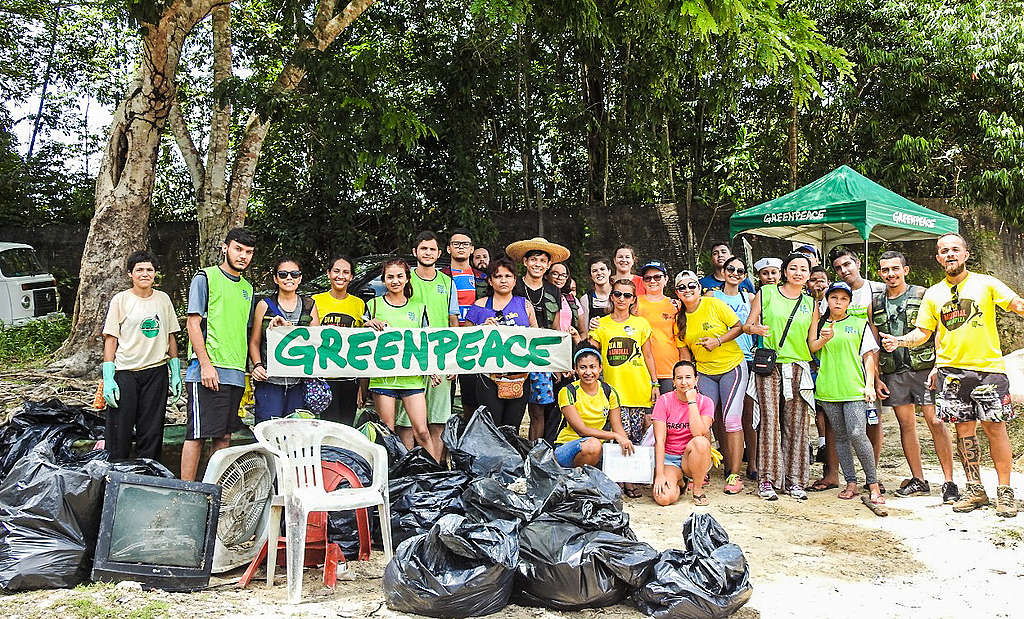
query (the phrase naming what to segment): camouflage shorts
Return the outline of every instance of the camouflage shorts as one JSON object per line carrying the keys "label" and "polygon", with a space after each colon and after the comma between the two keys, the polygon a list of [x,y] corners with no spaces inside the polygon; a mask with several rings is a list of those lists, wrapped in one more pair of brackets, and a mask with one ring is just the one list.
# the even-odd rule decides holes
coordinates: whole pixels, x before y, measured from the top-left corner
{"label": "camouflage shorts", "polygon": [[1015,415],[1010,396],[1008,379],[1005,374],[964,369],[963,368],[939,368],[936,379],[937,387],[935,398],[937,417],[944,422],[968,422],[972,421],[1003,422],[1011,420]]}

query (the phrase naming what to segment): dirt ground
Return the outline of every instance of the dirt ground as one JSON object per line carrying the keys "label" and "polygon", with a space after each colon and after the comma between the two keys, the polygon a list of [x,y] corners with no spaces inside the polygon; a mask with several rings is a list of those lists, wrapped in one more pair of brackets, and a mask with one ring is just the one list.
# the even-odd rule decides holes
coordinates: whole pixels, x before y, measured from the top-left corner
{"label": "dirt ground", "polygon": [[[703,508],[715,516],[745,553],[750,566],[753,597],[735,617],[861,617],[867,614],[883,617],[1022,617],[1019,592],[1024,585],[1024,515],[1008,521],[997,517],[992,508],[960,515],[942,504],[937,490],[943,479],[934,460],[927,465],[926,476],[932,484],[932,496],[903,499],[889,497],[888,518],[877,518],[858,501],[839,501],[835,491],[812,493],[805,503],[784,496],[772,503],[757,498],[750,483],[744,495],[724,496],[720,473],[712,476],[711,506]],[[334,592],[321,587],[317,570],[306,570],[304,603],[290,607],[285,601],[284,570],[279,570],[276,586],[267,588],[263,579],[240,591],[234,584],[237,573],[221,575],[210,590],[193,594],[142,592],[123,586],[93,585],[72,590],[40,591],[0,597],[0,617],[19,618],[75,617],[133,619],[153,617],[401,617],[384,606],[381,585],[384,561],[377,551],[370,562],[350,564],[354,580],[340,582]],[[688,497],[670,508],[658,507],[647,497],[624,500],[637,536],[659,549],[682,546],[681,525],[694,508]],[[511,605],[496,616],[516,619],[554,617],[641,617],[639,611],[627,602],[613,607],[567,613]],[[883,416],[887,434],[880,475],[884,485],[894,489],[908,473],[899,445],[895,417]],[[927,430],[923,423],[918,427],[925,453],[934,457]],[[994,498],[995,473],[985,468],[983,477]],[[1024,478],[1015,471],[1011,484],[1024,496]],[[962,473],[956,464],[954,478],[963,487]]]}

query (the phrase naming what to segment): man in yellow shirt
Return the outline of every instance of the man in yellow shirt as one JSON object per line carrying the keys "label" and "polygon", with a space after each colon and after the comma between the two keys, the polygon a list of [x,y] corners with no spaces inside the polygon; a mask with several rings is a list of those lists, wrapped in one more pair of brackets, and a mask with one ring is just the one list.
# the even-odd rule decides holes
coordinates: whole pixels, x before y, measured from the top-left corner
{"label": "man in yellow shirt", "polygon": [[995,320],[995,307],[1024,316],[1024,300],[998,279],[966,270],[966,262],[970,255],[966,241],[959,234],[949,233],[938,238],[936,259],[946,272],[946,278],[927,290],[918,313],[915,330],[902,336],[882,335],[883,347],[890,352],[901,346],[913,347],[924,344],[935,331],[936,360],[934,378],[936,385],[936,406],[939,419],[955,423],[958,449],[967,476],[967,491],[953,507],[955,512],[968,512],[990,503],[979,474],[980,454],[976,434],[978,420],[988,438],[992,457],[998,478],[996,514],[1005,517],[1014,517],[1017,513],[1013,489],[1009,486],[1012,455],[1005,424],[1014,416]]}

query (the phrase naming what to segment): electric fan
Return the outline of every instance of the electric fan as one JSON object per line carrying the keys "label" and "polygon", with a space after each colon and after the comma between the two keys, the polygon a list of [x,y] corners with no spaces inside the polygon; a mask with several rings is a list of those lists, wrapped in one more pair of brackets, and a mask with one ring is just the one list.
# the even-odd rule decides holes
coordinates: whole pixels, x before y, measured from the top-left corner
{"label": "electric fan", "polygon": [[221,505],[213,558],[212,572],[219,573],[250,563],[266,539],[276,469],[273,454],[256,444],[221,449],[211,457],[203,481],[222,486]]}

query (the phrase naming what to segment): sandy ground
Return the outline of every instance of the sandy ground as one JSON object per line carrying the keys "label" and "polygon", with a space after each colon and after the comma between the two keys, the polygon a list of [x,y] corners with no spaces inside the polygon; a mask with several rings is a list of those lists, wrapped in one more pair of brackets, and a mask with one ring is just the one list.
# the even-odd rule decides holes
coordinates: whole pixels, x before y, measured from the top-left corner
{"label": "sandy ground", "polygon": [[[889,500],[889,518],[877,518],[858,501],[839,501],[835,491],[812,493],[805,503],[783,496],[776,503],[758,499],[749,483],[744,495],[724,496],[720,473],[713,475],[710,507],[698,508],[712,513],[744,551],[750,566],[754,595],[736,617],[861,617],[867,614],[882,617],[1024,617],[1019,593],[1024,585],[1024,515],[1008,521],[997,517],[992,508],[956,515],[937,495],[943,477],[933,461],[925,472],[933,487],[932,496]],[[306,570],[304,602],[297,606],[286,605],[283,570],[279,570],[276,586],[267,589],[264,580],[255,582],[246,590],[237,590],[229,573],[216,579],[212,590],[194,594],[145,593],[109,585],[94,585],[73,590],[32,592],[0,597],[0,615],[7,617],[207,617],[401,617],[384,606],[381,585],[384,561],[377,551],[371,561],[351,564],[352,581],[340,582],[335,591],[322,588],[317,570]],[[665,509],[645,498],[625,500],[636,535],[659,549],[682,546],[681,525],[694,508],[689,497]],[[639,611],[628,603],[569,614],[511,605],[495,617],[640,617]],[[889,414],[880,475],[886,486],[894,489],[908,473],[898,443],[895,419]],[[983,470],[985,483],[994,499],[995,471]],[[1012,485],[1024,496],[1024,477],[1014,472]],[[962,475],[957,464],[954,479],[962,486]],[[931,454],[931,443],[923,441],[927,454]],[[929,436],[922,423],[918,434]]]}

